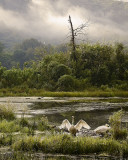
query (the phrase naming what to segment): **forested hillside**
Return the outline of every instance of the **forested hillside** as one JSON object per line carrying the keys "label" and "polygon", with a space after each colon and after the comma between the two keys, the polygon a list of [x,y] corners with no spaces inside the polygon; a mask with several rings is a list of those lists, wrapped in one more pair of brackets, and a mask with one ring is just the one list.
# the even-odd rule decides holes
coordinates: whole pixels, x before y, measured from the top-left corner
{"label": "forested hillside", "polygon": [[43,89],[53,91],[73,91],[77,90],[80,91],[94,87],[99,87],[103,89],[115,88],[119,89],[128,90],[128,48],[119,42],[114,45],[108,44],[102,44],[98,43],[94,44],[83,44],[77,45],[76,52],[77,61],[72,58],[73,54],[71,49],[69,45],[60,45],[56,46],[48,45],[43,44],[35,39],[24,40],[21,44],[15,46],[11,51],[12,53],[9,54],[2,43],[0,43],[0,59],[1,63],[0,72],[0,88],[11,88],[15,87],[24,88],[32,88]]}

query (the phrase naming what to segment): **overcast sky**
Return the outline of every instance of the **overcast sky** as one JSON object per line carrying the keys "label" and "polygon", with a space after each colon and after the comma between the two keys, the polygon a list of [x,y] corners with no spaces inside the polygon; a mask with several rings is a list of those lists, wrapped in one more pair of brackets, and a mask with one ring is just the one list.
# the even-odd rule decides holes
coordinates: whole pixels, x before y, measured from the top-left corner
{"label": "overcast sky", "polygon": [[5,29],[9,29],[20,33],[29,37],[38,38],[44,41],[51,43],[62,43],[68,41],[65,36],[68,34],[69,30],[68,16],[71,15],[74,28],[80,25],[80,24],[88,22],[88,27],[86,30],[86,34],[78,38],[83,39],[91,41],[96,40],[96,41],[100,40],[105,41],[128,41],[128,0],[117,0],[119,1],[111,0],[0,0],[0,31]]}

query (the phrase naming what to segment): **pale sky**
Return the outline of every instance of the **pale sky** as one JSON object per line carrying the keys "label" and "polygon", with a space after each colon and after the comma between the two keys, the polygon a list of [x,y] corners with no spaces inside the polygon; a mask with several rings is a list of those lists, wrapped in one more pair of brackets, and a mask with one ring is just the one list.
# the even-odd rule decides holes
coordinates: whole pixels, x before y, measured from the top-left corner
{"label": "pale sky", "polygon": [[[112,41],[116,40],[123,41],[128,41],[128,3],[120,2],[115,2],[115,0],[0,0],[0,32],[5,29],[9,29],[21,34],[29,37],[38,38],[44,41],[51,43],[62,43],[68,41],[66,37],[69,31],[68,15],[71,15],[74,28],[88,21],[88,27],[85,32],[86,34],[79,38],[82,39],[93,41],[93,40],[97,41],[101,40],[102,41]],[[120,0],[123,1],[128,2],[128,0]]]}

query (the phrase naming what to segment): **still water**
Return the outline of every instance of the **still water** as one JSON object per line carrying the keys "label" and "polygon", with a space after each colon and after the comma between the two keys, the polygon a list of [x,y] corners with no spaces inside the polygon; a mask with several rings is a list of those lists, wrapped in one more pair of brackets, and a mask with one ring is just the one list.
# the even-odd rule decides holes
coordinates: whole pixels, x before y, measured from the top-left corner
{"label": "still water", "polygon": [[[15,106],[15,110],[17,117],[21,118],[23,114],[27,117],[41,117],[44,115],[46,115],[50,123],[54,124],[55,125],[60,125],[63,120],[68,119],[71,123],[71,117],[74,116],[75,118],[75,123],[76,123],[81,119],[85,120],[91,127],[93,129],[100,125],[104,125],[104,124],[108,123],[109,116],[113,114],[115,112],[121,109],[123,109],[125,113],[124,117],[123,117],[122,121],[127,127],[128,117],[128,102],[120,103],[109,103],[109,98],[79,98],[73,97],[67,98],[37,97],[18,97],[14,98],[10,97],[8,100],[8,102],[6,98],[0,99],[1,104],[2,103],[11,103]],[[96,100],[100,100],[107,99],[108,99],[108,102],[96,102]],[[83,102],[78,102],[78,100],[82,101],[87,100],[91,100],[91,102],[86,103],[88,102],[82,103]],[[73,102],[73,100],[77,100],[77,102]],[[120,99],[116,97],[115,97],[115,99]]]}
{"label": "still water", "polygon": [[[93,129],[100,125],[104,125],[104,124],[108,123],[109,116],[113,114],[116,111],[120,110],[122,107],[125,112],[125,115],[122,120],[123,123],[127,123],[128,121],[128,109],[127,104],[121,103],[123,104],[103,103],[94,103],[96,102],[88,103],[69,103],[65,102],[61,103],[53,102],[49,102],[37,103],[37,102],[32,105],[31,106],[31,110],[26,114],[33,116],[41,116],[45,114],[48,118],[49,122],[60,125],[61,123],[64,119],[68,119],[71,123],[71,116],[74,116],[75,118],[75,123],[76,123],[81,119],[85,120],[91,127]],[[46,107],[47,106],[49,107]]]}

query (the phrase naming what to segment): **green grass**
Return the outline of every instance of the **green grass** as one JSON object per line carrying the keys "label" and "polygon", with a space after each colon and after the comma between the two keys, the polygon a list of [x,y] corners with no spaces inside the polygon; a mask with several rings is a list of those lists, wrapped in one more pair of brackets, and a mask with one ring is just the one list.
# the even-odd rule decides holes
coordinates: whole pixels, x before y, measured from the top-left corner
{"label": "green grass", "polygon": [[8,122],[7,120],[2,120],[0,123],[0,132],[3,133],[9,133],[21,131],[19,130],[21,129],[19,123],[18,125],[16,121],[12,121]]}
{"label": "green grass", "polygon": [[15,132],[20,132],[21,134],[34,135],[35,130],[39,131],[43,131],[50,130],[52,132],[54,130],[51,125],[50,126],[47,118],[48,117],[43,117],[40,119],[41,118],[35,119],[29,119],[21,117],[23,118],[20,119],[8,120],[8,118],[6,119],[1,119],[0,122],[0,133],[11,134],[11,133],[13,134]]}
{"label": "green grass", "polygon": [[83,154],[83,155],[88,154],[95,154],[93,153],[99,154],[106,153],[104,154],[117,156],[121,155],[122,156],[128,156],[128,143],[125,141],[118,141],[111,139],[104,139],[87,137],[80,138],[82,137],[77,137],[75,138],[68,135],[54,135],[49,137],[47,136],[42,140],[35,137],[26,137],[23,139],[13,144],[13,149],[16,151],[41,151],[44,153],[50,153],[59,154],[57,153],[66,154],[78,155]]}
{"label": "green grass", "polygon": [[4,119],[13,120],[15,119],[15,115],[13,109],[14,109],[12,105],[11,104],[3,105],[5,104],[0,104],[0,119]]}
{"label": "green grass", "polygon": [[128,91],[116,90],[114,90],[104,91],[97,88],[98,89],[93,89],[87,90],[80,92],[54,92],[46,91],[42,89],[25,89],[27,90],[20,88],[6,88],[5,90],[5,88],[0,90],[0,95],[1,97],[10,96],[35,96],[52,97],[128,97]]}
{"label": "green grass", "polygon": [[107,99],[102,99],[98,98],[100,99],[84,99],[74,100],[70,100],[70,102],[77,103],[88,103],[95,102],[99,103],[103,102],[116,103],[123,103],[128,102],[128,99],[126,98],[121,99],[123,98],[113,98],[109,99],[111,98]]}
{"label": "green grass", "polygon": [[12,135],[0,134],[0,147],[3,146],[11,146],[13,142],[12,142],[13,140],[13,136]]}

